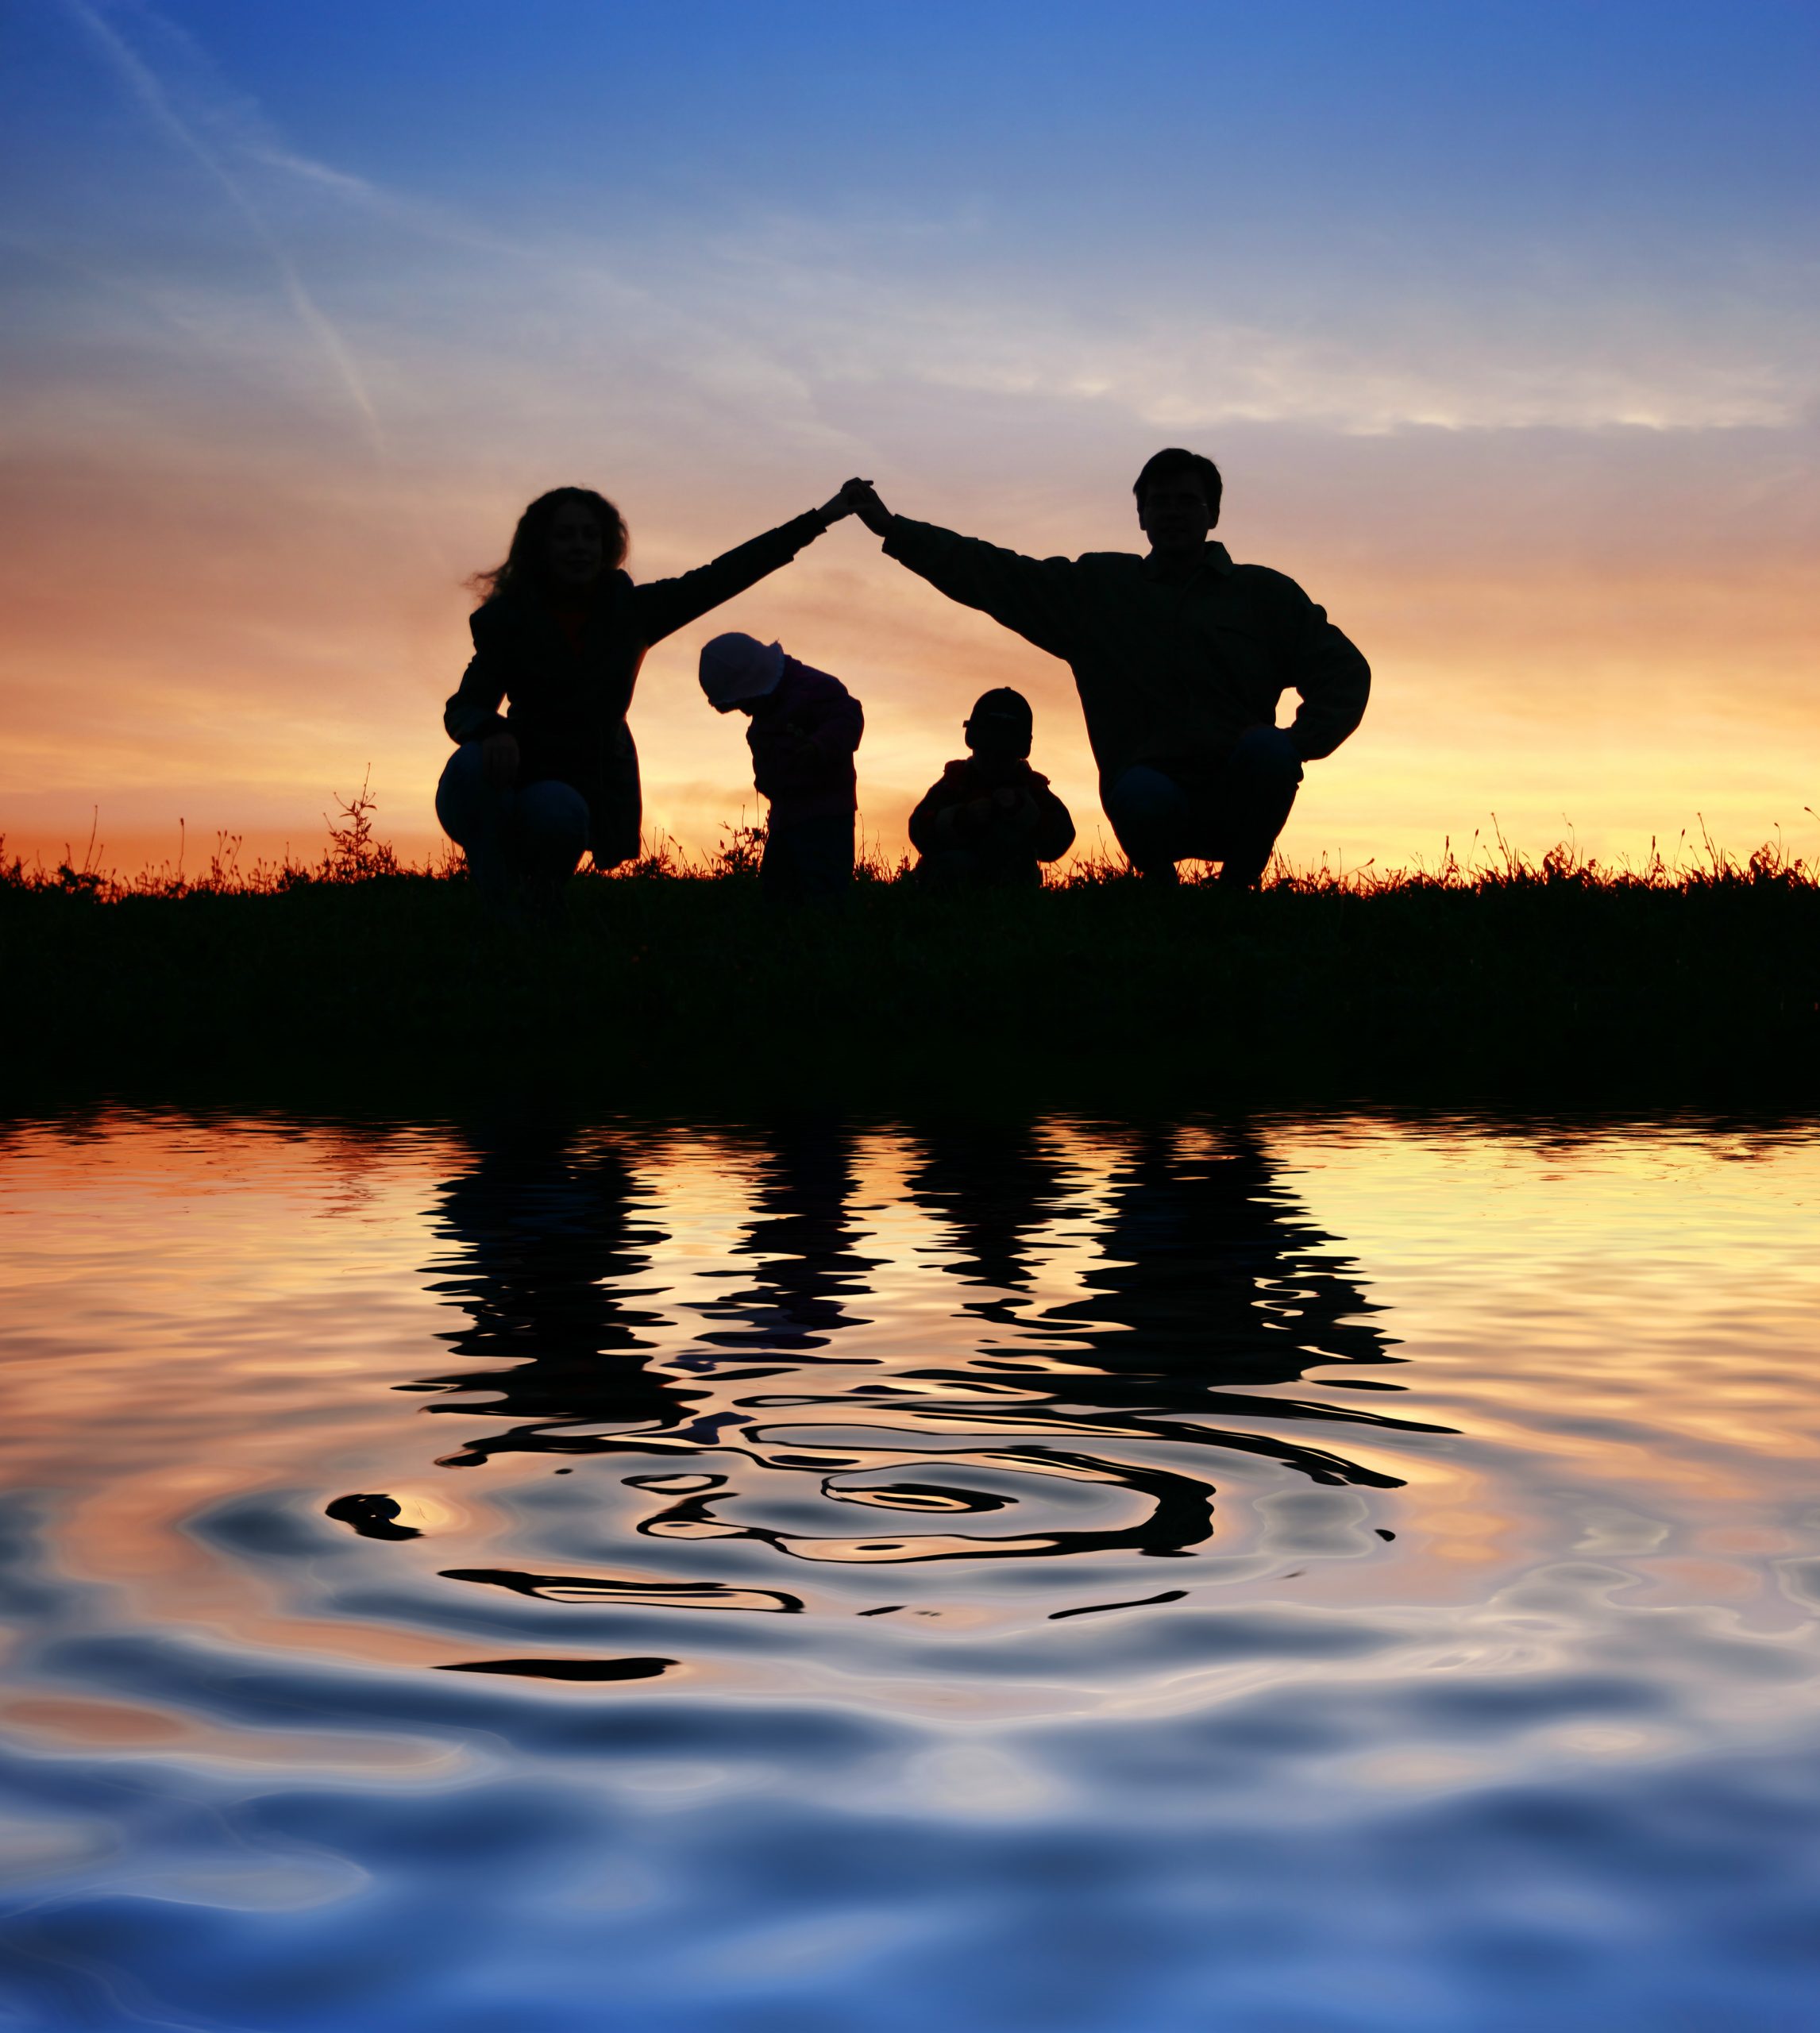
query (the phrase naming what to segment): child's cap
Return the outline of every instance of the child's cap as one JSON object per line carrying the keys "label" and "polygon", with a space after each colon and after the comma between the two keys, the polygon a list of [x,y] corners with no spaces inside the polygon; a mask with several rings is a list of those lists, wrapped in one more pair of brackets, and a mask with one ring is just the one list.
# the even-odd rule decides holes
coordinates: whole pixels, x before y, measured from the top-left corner
{"label": "child's cap", "polygon": [[982,746],[997,751],[1028,756],[1033,738],[1033,712],[1028,702],[1020,692],[1009,688],[997,688],[979,697],[962,728],[970,746],[978,750]]}
{"label": "child's cap", "polygon": [[715,709],[723,714],[746,701],[769,695],[781,681],[785,658],[780,642],[764,646],[750,635],[731,631],[711,638],[700,653],[699,676],[702,689]]}

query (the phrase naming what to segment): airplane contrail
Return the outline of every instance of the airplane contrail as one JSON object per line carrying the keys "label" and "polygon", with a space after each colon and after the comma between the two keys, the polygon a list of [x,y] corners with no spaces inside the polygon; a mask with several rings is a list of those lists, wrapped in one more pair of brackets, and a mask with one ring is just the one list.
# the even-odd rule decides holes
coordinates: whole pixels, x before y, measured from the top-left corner
{"label": "airplane contrail", "polygon": [[337,330],[316,303],[281,243],[229,170],[178,112],[158,77],[130,46],[83,0],[64,0],[64,7],[87,34],[156,126],[216,183],[270,259],[295,314],[321,349],[357,414],[376,457],[385,460],[386,448],[378,418],[356,363]]}

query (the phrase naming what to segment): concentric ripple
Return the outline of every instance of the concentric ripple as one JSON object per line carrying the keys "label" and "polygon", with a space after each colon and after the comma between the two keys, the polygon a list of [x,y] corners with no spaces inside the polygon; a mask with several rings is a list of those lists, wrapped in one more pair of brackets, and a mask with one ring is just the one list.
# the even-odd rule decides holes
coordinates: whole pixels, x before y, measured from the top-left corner
{"label": "concentric ripple", "polygon": [[8,1497],[0,1578],[19,1635],[0,1694],[0,2024],[239,2029],[796,2028],[1371,2029],[1806,2028],[1820,1986],[1820,1501],[1816,1500],[1820,1138],[1807,1129],[1321,1121],[574,1122],[528,1112],[457,1126],[118,1117],[17,1125],[0,1182]]}

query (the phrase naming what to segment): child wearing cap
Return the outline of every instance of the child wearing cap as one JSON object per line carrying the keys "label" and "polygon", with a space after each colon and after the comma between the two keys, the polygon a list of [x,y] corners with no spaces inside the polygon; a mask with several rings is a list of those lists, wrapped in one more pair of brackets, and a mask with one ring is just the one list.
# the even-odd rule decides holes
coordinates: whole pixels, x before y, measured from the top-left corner
{"label": "child wearing cap", "polygon": [[909,824],[911,841],[920,854],[917,878],[939,888],[1040,887],[1040,865],[1065,854],[1074,838],[1074,825],[1066,806],[1028,762],[1034,733],[1031,709],[1020,692],[999,688],[981,696],[962,728],[971,754],[950,763],[913,812]]}
{"label": "child wearing cap", "polygon": [[854,754],[864,730],[862,707],[838,679],[786,655],[779,642],[765,646],[750,635],[732,632],[712,638],[700,652],[700,678],[704,692],[718,712],[746,713],[755,787],[769,801],[769,812],[760,877],[765,894],[780,901],[825,901],[843,893],[852,880],[857,803]]}

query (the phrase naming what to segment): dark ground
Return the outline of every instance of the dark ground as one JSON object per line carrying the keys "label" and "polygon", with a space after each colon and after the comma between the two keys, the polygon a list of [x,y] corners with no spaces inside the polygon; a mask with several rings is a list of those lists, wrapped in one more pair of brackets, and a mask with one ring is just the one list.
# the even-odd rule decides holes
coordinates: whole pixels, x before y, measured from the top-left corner
{"label": "dark ground", "polygon": [[465,882],[411,874],[136,895],[45,880],[0,883],[0,945],[6,960],[5,1082],[15,1099],[39,1094],[174,1101],[218,1093],[275,1102],[301,1092],[434,1106],[508,1083],[546,1082],[603,1105],[768,1106],[808,1096],[869,1105],[963,1094],[1053,1106],[1234,1099],[1290,1105],[1355,1101],[1718,1107],[1820,1100],[1820,887],[1803,870],[1760,865],[1672,881],[1611,880],[1571,868],[1353,889],[1305,881],[1240,896],[1200,885],[1159,894],[1122,880],[939,905],[904,883],[862,882],[840,913],[787,916],[766,909],[750,878],[578,879],[555,930],[513,934],[480,923]]}

